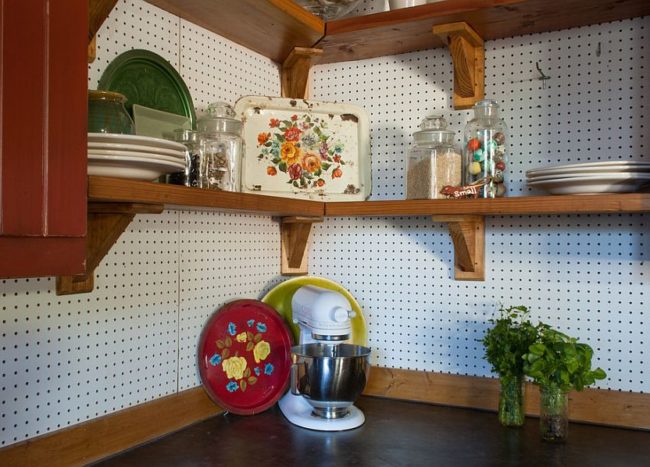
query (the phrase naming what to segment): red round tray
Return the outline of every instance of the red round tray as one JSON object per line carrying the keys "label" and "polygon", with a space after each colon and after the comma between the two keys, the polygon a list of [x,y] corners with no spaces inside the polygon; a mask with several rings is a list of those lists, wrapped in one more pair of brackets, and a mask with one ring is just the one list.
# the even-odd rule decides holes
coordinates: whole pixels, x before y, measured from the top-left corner
{"label": "red round tray", "polygon": [[210,397],[218,404],[230,412],[241,415],[250,415],[264,411],[273,405],[284,393],[288,386],[291,363],[291,351],[292,341],[289,329],[281,316],[271,307],[259,301],[246,299],[232,302],[223,306],[209,319],[202,332],[198,348],[198,363],[201,380]]}

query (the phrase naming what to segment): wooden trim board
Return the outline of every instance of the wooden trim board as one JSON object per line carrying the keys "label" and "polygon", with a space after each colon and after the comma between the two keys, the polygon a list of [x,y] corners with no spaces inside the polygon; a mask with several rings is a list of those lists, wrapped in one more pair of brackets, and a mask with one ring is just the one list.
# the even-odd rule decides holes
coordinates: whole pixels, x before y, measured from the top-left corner
{"label": "wooden trim board", "polygon": [[[46,465],[50,467],[82,465],[110,456],[167,434],[220,413],[222,409],[212,402],[201,386],[91,420],[87,422],[9,446],[0,450],[0,466]],[[364,395],[468,408],[497,411],[499,384],[497,379],[385,368],[373,367]],[[570,419],[575,421],[621,427],[650,430],[650,394],[588,389],[582,392],[570,393]],[[535,385],[526,384],[526,414],[538,416],[539,394]]]}
{"label": "wooden trim board", "polygon": [[198,387],[164,397],[48,434],[9,446],[0,451],[0,466],[28,466],[47,465],[48,467],[85,465],[154,439],[220,413],[222,409],[209,399],[202,387]]}
{"label": "wooden trim board", "polygon": [[[364,392],[365,395],[462,407],[496,411],[498,406],[499,384],[498,379],[427,372],[372,367],[368,384]],[[586,389],[581,392],[570,392],[569,397],[569,417],[573,421],[620,427],[650,430],[650,394],[592,389]],[[526,415],[539,416],[539,391],[535,385],[526,383],[525,407]]]}

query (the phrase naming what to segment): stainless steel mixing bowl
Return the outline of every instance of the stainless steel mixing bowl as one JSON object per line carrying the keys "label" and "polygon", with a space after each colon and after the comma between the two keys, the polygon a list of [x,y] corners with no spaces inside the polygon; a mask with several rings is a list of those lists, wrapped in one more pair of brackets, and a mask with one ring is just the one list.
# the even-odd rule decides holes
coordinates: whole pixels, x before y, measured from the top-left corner
{"label": "stainless steel mixing bowl", "polygon": [[321,17],[325,21],[330,21],[341,17],[354,9],[361,0],[293,0],[300,6],[314,14]]}
{"label": "stainless steel mixing bowl", "polygon": [[291,390],[293,394],[302,395],[314,409],[314,414],[324,418],[339,418],[348,414],[351,406],[362,392],[366,385],[370,368],[369,359],[370,349],[362,346],[347,344],[324,344],[312,343],[292,347],[292,356],[293,362],[291,374]]}

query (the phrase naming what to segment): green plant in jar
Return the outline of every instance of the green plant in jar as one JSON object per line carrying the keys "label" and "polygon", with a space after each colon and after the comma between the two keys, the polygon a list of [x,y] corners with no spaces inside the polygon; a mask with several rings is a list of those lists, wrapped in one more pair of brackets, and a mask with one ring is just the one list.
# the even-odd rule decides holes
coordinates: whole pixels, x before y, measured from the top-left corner
{"label": "green plant in jar", "polygon": [[564,442],[568,434],[568,392],[572,390],[581,391],[598,380],[606,378],[606,374],[601,368],[591,369],[591,362],[593,355],[593,351],[591,347],[544,324],[540,324],[538,340],[529,347],[528,351],[523,357],[525,374],[531,378],[540,388],[540,429],[543,440],[554,442]]}
{"label": "green plant in jar", "polygon": [[492,366],[492,370],[498,374],[500,379],[500,392],[498,413],[499,421],[505,426],[522,426],[525,420],[524,405],[524,362],[523,357],[528,351],[530,346],[536,342],[538,332],[537,327],[528,320],[529,310],[524,306],[513,306],[506,308],[500,306],[500,318],[488,320],[494,325],[486,333],[482,341],[485,348],[485,357]]}

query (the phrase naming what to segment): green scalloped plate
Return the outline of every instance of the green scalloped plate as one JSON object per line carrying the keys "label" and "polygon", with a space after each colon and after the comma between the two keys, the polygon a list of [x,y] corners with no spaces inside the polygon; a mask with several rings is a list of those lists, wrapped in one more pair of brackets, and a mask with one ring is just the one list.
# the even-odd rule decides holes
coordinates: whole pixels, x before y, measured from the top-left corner
{"label": "green scalloped plate", "polygon": [[196,128],[196,115],[189,90],[181,77],[171,64],[162,57],[152,52],[145,50],[138,49],[125,52],[114,59],[105,70],[99,82],[98,89],[119,92],[127,97],[126,109],[132,114],[132,105],[137,104],[154,109],[188,117],[191,123],[192,128]]}
{"label": "green scalloped plate", "polygon": [[297,325],[292,322],[292,297],[299,288],[306,285],[311,285],[335,291],[340,293],[347,298],[356,314],[351,320],[352,329],[351,338],[351,343],[356,345],[367,346],[367,330],[365,320],[360,306],[354,297],[341,285],[329,279],[312,276],[301,276],[281,282],[272,289],[262,298],[262,302],[272,307],[284,318],[292,332],[295,342],[299,342],[299,329]]}

